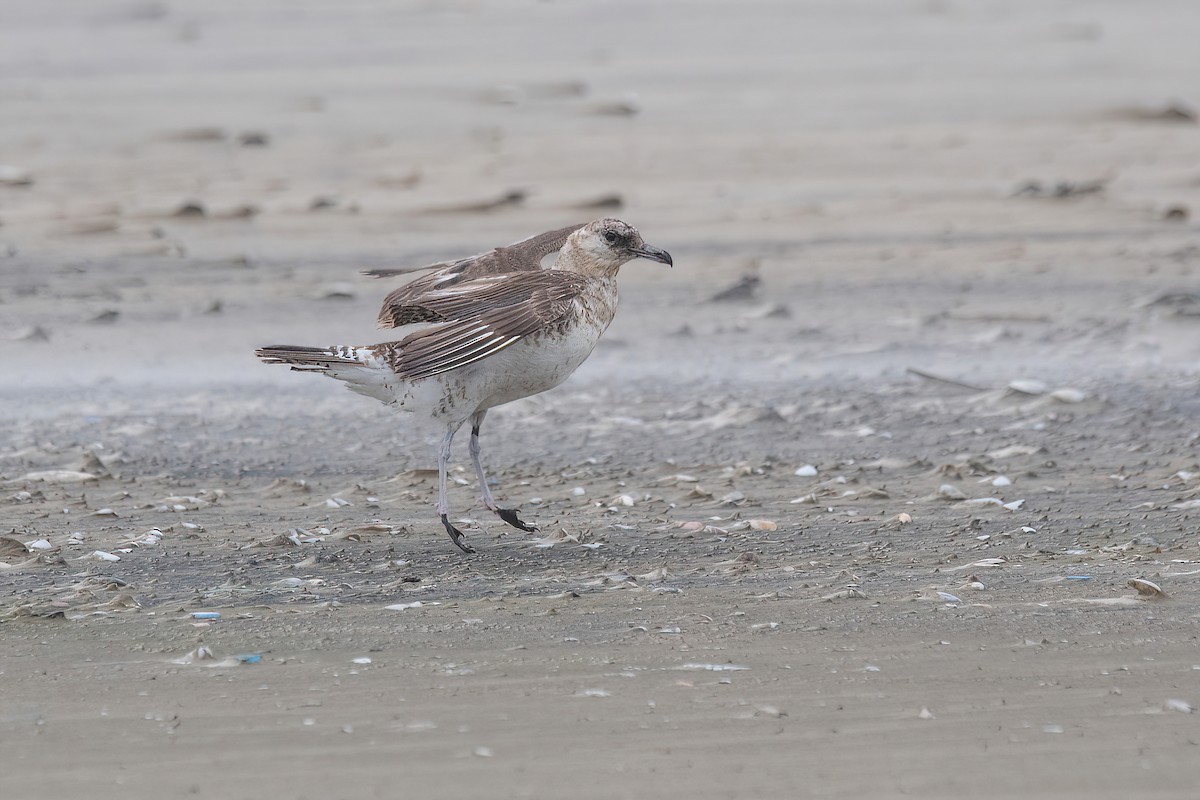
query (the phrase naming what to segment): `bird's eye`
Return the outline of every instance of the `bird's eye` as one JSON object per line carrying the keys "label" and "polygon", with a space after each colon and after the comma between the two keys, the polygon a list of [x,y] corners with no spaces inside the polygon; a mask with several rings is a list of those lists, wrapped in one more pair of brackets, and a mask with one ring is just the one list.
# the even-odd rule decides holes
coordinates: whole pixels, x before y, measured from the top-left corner
{"label": "bird's eye", "polygon": [[614,244],[618,242],[620,238],[618,234],[612,231],[606,231],[604,235],[605,240],[610,244]]}

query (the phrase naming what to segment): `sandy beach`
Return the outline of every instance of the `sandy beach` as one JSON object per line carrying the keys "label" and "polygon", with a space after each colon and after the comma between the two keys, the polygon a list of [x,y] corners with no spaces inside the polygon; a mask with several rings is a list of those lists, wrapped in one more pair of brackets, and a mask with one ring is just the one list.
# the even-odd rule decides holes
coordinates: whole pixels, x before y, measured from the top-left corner
{"label": "sandy beach", "polygon": [[[1195,3],[798,3],[154,2],[9,0],[0,27],[0,762],[4,798],[120,797],[773,798],[1194,798],[1200,778],[1200,326],[1200,99]],[[623,218],[674,256],[674,269],[643,261],[622,268],[620,313],[589,361],[561,388],[491,411],[483,441],[496,496],[542,530],[514,531],[479,505],[464,440],[454,452],[451,505],[477,554],[458,553],[433,513],[437,477],[426,433],[332,381],[259,364],[252,351],[263,344],[368,344],[389,338],[373,326],[381,299],[403,279],[370,280],[359,271],[461,257],[562,225],[607,216]]]}

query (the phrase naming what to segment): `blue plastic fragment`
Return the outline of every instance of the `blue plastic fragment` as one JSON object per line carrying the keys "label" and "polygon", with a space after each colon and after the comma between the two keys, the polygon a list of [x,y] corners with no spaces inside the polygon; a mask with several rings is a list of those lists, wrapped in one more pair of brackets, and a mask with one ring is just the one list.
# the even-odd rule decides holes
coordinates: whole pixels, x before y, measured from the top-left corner
{"label": "blue plastic fragment", "polygon": [[194,612],[191,616],[196,619],[212,620],[213,619],[220,619],[222,615],[218,612]]}
{"label": "blue plastic fragment", "polygon": [[1069,575],[1065,577],[1068,580],[1080,581],[1084,581],[1091,580],[1092,576],[1088,575]]}
{"label": "blue plastic fragment", "polygon": [[256,664],[261,662],[261,654],[241,654],[234,657],[240,662],[248,664]]}

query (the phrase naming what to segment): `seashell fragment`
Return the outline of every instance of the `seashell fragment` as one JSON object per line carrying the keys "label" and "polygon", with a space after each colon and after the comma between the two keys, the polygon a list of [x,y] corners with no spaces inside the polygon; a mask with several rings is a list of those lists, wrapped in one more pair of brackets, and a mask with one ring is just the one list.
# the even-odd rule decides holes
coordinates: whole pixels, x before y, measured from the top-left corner
{"label": "seashell fragment", "polygon": [[169,663],[185,665],[208,660],[214,660],[215,656],[210,648],[206,646],[201,646],[196,649],[181,657],[173,660]]}
{"label": "seashell fragment", "polygon": [[988,558],[979,560],[953,569],[956,570],[968,569],[974,567],[1002,567],[1007,565],[1007,559],[1000,557]]}
{"label": "seashell fragment", "polygon": [[27,481],[53,483],[73,483],[95,481],[99,479],[95,474],[71,470],[44,470],[26,473],[19,480]]}
{"label": "seashell fragment", "polygon": [[1030,455],[1036,454],[1040,449],[1039,447],[1024,445],[1013,445],[1005,447],[985,453],[987,456],[994,459],[1003,459],[1010,458],[1015,456]]}
{"label": "seashell fragment", "polygon": [[756,708],[755,716],[763,716],[775,718],[787,717],[787,712],[786,712],[773,705],[761,705]]}
{"label": "seashell fragment", "polygon": [[1044,382],[1030,379],[1019,379],[1010,382],[1007,387],[1010,391],[1021,394],[1032,395],[1040,395],[1045,394],[1048,388]]}
{"label": "seashell fragment", "polygon": [[1059,402],[1066,404],[1075,404],[1080,403],[1087,399],[1087,394],[1080,390],[1069,388],[1061,388],[1050,393],[1050,397]]}
{"label": "seashell fragment", "polygon": [[742,671],[749,670],[751,667],[735,664],[694,663],[690,662],[678,666],[674,668],[675,670],[688,671]]}
{"label": "seashell fragment", "polygon": [[939,498],[954,501],[959,501],[966,500],[966,494],[956,487],[951,484],[943,484],[938,487],[937,494]]}
{"label": "seashell fragment", "polygon": [[824,595],[820,599],[827,601],[849,599],[866,599],[867,595],[859,589],[853,588],[847,588]]}
{"label": "seashell fragment", "polygon": [[150,546],[158,544],[163,539],[163,534],[161,530],[157,528],[153,528],[127,543],[134,546]]}
{"label": "seashell fragment", "polygon": [[1165,598],[1166,594],[1160,586],[1148,580],[1137,578],[1129,580],[1127,585],[1137,591],[1140,596],[1151,599],[1158,599]]}

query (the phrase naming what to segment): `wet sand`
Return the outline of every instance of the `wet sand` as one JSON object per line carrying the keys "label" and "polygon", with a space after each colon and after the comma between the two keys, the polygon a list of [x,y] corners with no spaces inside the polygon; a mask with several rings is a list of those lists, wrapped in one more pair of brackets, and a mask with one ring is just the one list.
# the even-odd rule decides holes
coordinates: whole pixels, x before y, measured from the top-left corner
{"label": "wet sand", "polygon": [[[1150,14],[1116,3],[1046,9],[999,3],[829,6],[686,4],[360,5],[76,3],[70,15],[20,1],[0,35],[0,163],[0,375],[0,754],[6,797],[388,797],[438,793],[450,797],[1193,797],[1200,782],[1200,658],[1195,647],[1200,507],[1200,171],[1196,167],[1194,8],[1179,1]],[[431,510],[437,481],[422,433],[334,382],[257,364],[254,346],[377,342],[376,306],[395,281],[370,281],[357,271],[462,255],[603,214],[621,216],[675,256],[675,270],[637,261],[622,270],[622,310],[595,354],[564,387],[490,412],[483,445],[498,496],[542,528],[530,535],[506,527],[477,504],[461,442],[451,505],[477,555],[454,550]],[[712,300],[750,275],[746,297]]]}

